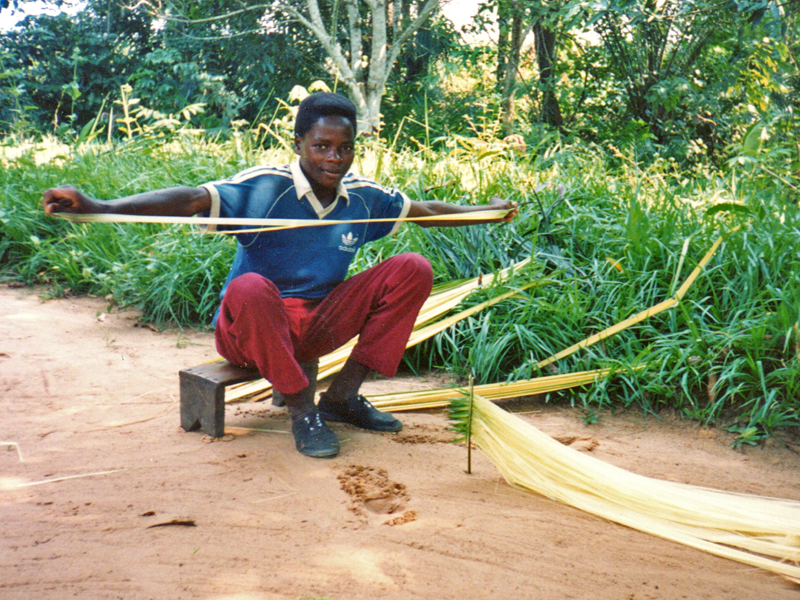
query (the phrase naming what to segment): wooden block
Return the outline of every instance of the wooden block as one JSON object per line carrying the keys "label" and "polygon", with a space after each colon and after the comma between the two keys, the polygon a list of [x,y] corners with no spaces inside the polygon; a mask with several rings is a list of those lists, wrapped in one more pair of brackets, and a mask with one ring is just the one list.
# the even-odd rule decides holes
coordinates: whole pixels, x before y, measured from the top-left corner
{"label": "wooden block", "polygon": [[259,370],[238,367],[226,361],[215,361],[179,371],[181,419],[181,426],[186,431],[193,431],[199,429],[211,437],[220,437],[224,436],[225,387],[231,385],[260,378]]}

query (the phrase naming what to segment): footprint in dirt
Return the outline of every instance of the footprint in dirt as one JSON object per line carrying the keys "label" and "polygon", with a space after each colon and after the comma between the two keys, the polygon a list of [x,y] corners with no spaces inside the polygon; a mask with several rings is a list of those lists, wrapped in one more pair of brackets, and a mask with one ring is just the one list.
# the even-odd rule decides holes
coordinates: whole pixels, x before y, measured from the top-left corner
{"label": "footprint in dirt", "polygon": [[364,524],[370,523],[392,525],[399,525],[417,519],[414,510],[407,510],[409,498],[404,485],[390,480],[385,470],[358,465],[353,465],[343,469],[338,477],[341,488],[350,496],[350,503],[349,510]]}
{"label": "footprint in dirt", "polygon": [[554,436],[554,439],[565,445],[577,450],[582,451],[591,452],[595,450],[600,444],[595,438],[587,436],[567,435],[562,436]]}

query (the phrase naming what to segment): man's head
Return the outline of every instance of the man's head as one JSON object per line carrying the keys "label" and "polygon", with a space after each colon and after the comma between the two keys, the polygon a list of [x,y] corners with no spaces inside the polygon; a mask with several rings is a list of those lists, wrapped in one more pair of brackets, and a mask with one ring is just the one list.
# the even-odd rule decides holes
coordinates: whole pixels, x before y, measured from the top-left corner
{"label": "man's head", "polygon": [[354,157],[356,113],[354,104],[346,98],[337,94],[319,93],[307,97],[300,105],[296,119],[294,148],[300,159],[300,165],[318,200],[326,206],[335,200],[337,187],[351,167]]}
{"label": "man's head", "polygon": [[306,97],[299,106],[295,122],[294,136],[304,137],[323,116],[338,116],[349,120],[354,132],[356,128],[356,106],[346,97],[337,93],[318,92]]}

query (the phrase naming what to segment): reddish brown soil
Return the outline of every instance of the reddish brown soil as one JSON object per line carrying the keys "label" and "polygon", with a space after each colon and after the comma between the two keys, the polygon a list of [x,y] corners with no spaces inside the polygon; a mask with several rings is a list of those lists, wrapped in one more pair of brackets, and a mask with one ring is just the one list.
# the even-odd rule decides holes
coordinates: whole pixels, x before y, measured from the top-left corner
{"label": "reddish brown soil", "polygon": [[[400,434],[369,434],[345,425],[333,425],[343,442],[340,456],[331,460],[308,459],[293,450],[287,414],[265,402],[227,406],[228,441],[215,441],[179,428],[177,371],[216,356],[210,333],[158,331],[139,326],[136,313],[111,311],[103,300],[82,298],[41,301],[33,290],[0,289],[0,390],[3,414],[0,437],[0,599],[137,599],[242,600],[317,598],[335,599],[508,599],[800,599],[799,588],[780,577],[646,535],[507,486],[481,452],[473,453],[473,475],[465,474],[466,448],[453,443],[444,412],[400,414],[406,426]],[[641,474],[733,491],[800,499],[800,458],[797,446],[776,443],[734,451],[729,434],[671,418],[645,420],[640,414],[602,415],[598,424],[586,426],[574,410],[548,407],[529,400],[506,404],[542,430],[583,451]],[[404,378],[368,382],[365,392],[440,385],[432,379]]]}

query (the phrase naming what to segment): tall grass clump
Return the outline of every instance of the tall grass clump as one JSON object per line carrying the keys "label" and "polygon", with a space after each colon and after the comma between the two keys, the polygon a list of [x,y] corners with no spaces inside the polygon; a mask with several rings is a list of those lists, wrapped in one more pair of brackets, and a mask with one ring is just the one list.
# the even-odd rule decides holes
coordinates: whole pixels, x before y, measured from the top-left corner
{"label": "tall grass clump", "polygon": [[143,310],[143,318],[158,325],[174,322],[180,324],[207,325],[216,308],[219,292],[235,248],[231,239],[199,235],[197,228],[133,224],[124,226],[107,224],[79,225],[44,217],[41,207],[41,192],[50,187],[70,183],[99,200],[177,185],[191,185],[222,178],[250,164],[252,159],[236,140],[216,141],[194,136],[175,136],[170,143],[140,143],[128,146],[89,145],[62,149],[54,158],[42,161],[41,154],[48,144],[31,145],[31,149],[6,163],[0,175],[0,185],[5,199],[0,207],[0,271],[4,278],[28,284],[48,283],[51,295],[64,293],[110,295],[117,304],[137,306]]}

